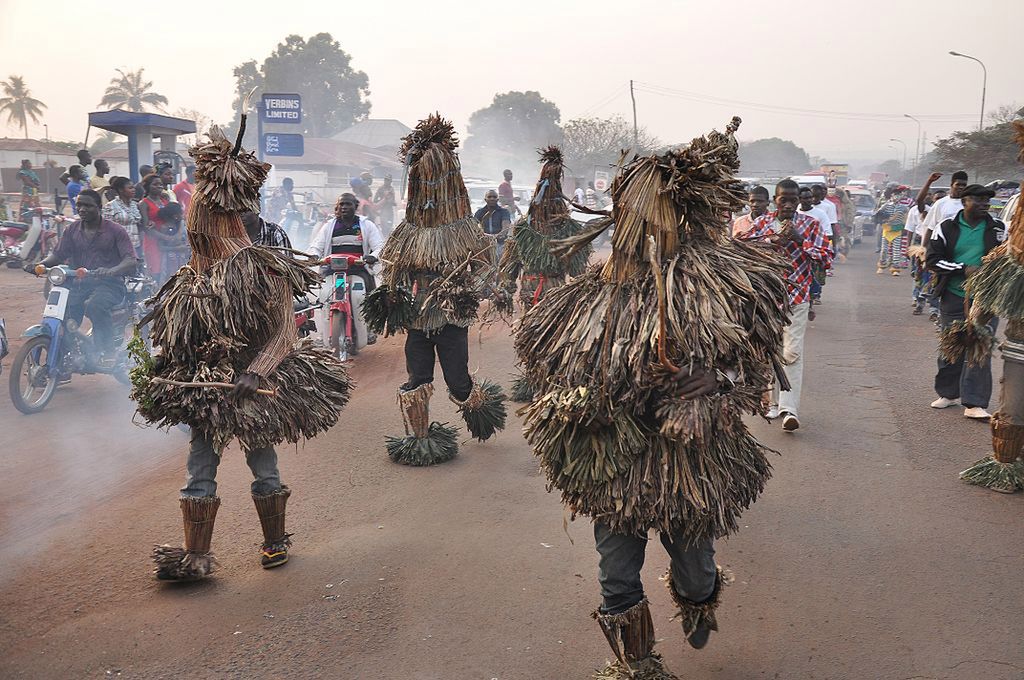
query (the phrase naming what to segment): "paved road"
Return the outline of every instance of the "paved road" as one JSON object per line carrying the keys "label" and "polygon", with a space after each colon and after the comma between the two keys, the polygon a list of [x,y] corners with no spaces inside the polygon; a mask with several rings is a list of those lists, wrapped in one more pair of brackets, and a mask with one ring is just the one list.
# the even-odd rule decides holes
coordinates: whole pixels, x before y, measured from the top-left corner
{"label": "paved road", "polygon": [[[360,387],[337,428],[315,441],[281,452],[283,475],[294,490],[288,522],[296,541],[290,565],[268,573],[258,568],[259,527],[248,493],[248,473],[236,449],[227,452],[220,479],[223,500],[214,542],[223,570],[207,583],[163,588],[147,576],[150,544],[181,539],[176,494],[183,472],[185,437],[132,427],[123,388],[102,379],[77,381],[44,415],[25,419],[4,402],[0,410],[8,484],[0,503],[3,536],[0,626],[5,675],[16,677],[257,677],[425,679],[582,679],[609,656],[602,636],[588,614],[598,602],[595,555],[588,521],[567,522],[562,505],[546,488],[514,417],[507,432],[490,443],[465,442],[456,461],[432,469],[408,469],[387,462],[381,436],[402,430],[393,390],[403,379],[400,342],[390,338],[361,357],[353,370]],[[1024,678],[1020,625],[1024,590],[1024,497],[1000,495],[959,483],[957,472],[987,451],[988,429],[953,410],[930,410],[935,335],[926,318],[910,316],[908,280],[874,276],[870,253],[861,250],[828,282],[826,302],[808,335],[803,429],[792,436],[760,420],[751,425],[758,436],[781,453],[765,495],[744,517],[740,534],[719,544],[719,560],[738,576],[719,614],[721,631],[701,653],[686,647],[658,577],[667,564],[659,545],[652,543],[645,574],[668,667],[686,678],[928,678]],[[507,380],[512,364],[508,329],[491,327],[471,349],[481,375]],[[438,417],[455,422],[456,413],[440,391],[434,403]]]}

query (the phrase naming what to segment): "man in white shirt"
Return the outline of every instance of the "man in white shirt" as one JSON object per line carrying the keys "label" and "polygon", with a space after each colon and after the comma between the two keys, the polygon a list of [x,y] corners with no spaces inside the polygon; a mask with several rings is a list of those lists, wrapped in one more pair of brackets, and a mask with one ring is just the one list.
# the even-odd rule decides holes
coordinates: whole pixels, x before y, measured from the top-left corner
{"label": "man in white shirt", "polygon": [[[968,182],[968,174],[963,171],[957,171],[952,175],[949,195],[936,201],[928,211],[922,226],[924,233],[924,241],[926,245],[938,227],[946,220],[956,216],[959,211],[963,209],[961,195]],[[931,184],[943,175],[937,172],[931,174],[917,196],[916,202],[919,209],[923,207],[930,190]]]}
{"label": "man in white shirt", "polygon": [[832,243],[833,252],[837,246],[836,240],[834,236],[839,230],[838,224],[839,224],[838,212],[834,203],[830,200],[826,200],[827,190],[825,186],[821,184],[815,184],[811,188],[814,207],[818,208],[827,215],[829,223],[821,225]]}
{"label": "man in white shirt", "polygon": [[[797,213],[807,215],[818,221],[827,242],[831,242],[833,238],[833,228],[829,217],[820,205],[814,205],[813,200],[814,193],[810,187],[801,187],[798,194],[799,202]],[[808,312],[808,320],[813,321],[816,316],[813,307],[820,304],[822,288],[825,283],[825,277],[827,269],[818,267],[816,262],[812,267],[812,280],[810,286],[810,308]]]}

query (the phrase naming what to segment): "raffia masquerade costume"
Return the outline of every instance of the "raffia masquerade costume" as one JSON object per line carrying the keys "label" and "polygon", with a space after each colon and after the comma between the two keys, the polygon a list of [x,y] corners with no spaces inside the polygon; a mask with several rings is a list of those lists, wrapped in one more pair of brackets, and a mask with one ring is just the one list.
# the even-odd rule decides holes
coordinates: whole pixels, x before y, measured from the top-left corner
{"label": "raffia masquerade costume", "polygon": [[[293,321],[292,297],[303,295],[320,280],[313,270],[280,250],[252,245],[239,216],[242,211],[258,209],[258,192],[270,167],[240,149],[245,115],[235,146],[214,126],[208,140],[189,149],[196,162],[196,188],[186,221],[193,259],[167,282],[154,298],[154,307],[143,323],[150,323],[155,356],[150,357],[138,337],[133,346],[140,365],[132,371],[133,393],[140,414],[149,422],[164,426],[187,424],[192,430],[187,482],[180,501],[185,531],[185,547],[157,546],[154,552],[157,577],[163,580],[193,580],[208,575],[217,563],[209,549],[220,498],[216,496],[215,474],[223,447],[237,437],[256,479],[251,490],[264,535],[261,561],[266,568],[285,563],[290,539],[285,530],[285,508],[290,492],[278,476],[274,444],[312,437],[334,425],[353,388],[344,368],[330,353],[298,342]],[[231,400],[229,389],[240,375],[248,373],[259,377],[260,392],[245,401]]]}
{"label": "raffia masquerade costume", "polygon": [[506,426],[505,396],[499,386],[487,380],[476,382],[468,372],[468,328],[477,317],[480,296],[492,271],[494,241],[486,237],[472,214],[456,151],[457,143],[452,124],[435,114],[422,121],[405,139],[399,155],[409,163],[407,212],[404,221],[395,228],[381,252],[383,283],[364,301],[364,315],[370,328],[379,333],[406,332],[405,351],[409,380],[399,388],[398,399],[406,425],[405,437],[387,437],[386,444],[390,459],[403,464],[422,466],[443,462],[457,455],[456,429],[428,419],[436,352],[452,402],[457,404],[471,434],[482,442]]}
{"label": "raffia masquerade costume", "polygon": [[[727,577],[714,563],[712,540],[735,531],[740,512],[758,497],[771,472],[764,447],[749,434],[740,416],[763,411],[761,396],[781,369],[782,335],[788,312],[785,263],[767,247],[731,240],[726,215],[741,208],[745,194],[732,175],[738,167],[735,117],[724,134],[713,132],[665,155],[633,158],[614,180],[612,255],[607,262],[545,296],[524,318],[516,339],[516,349],[530,382],[539,387],[535,401],[524,409],[525,433],[552,487],[557,488],[571,512],[592,517],[601,564],[602,605],[594,614],[616,657],[599,677],[671,678],[653,649],[655,631],[639,577],[648,530],[658,530],[672,559],[667,581],[689,642],[699,648],[717,626],[715,615]],[[691,371],[717,374],[720,389],[710,396],[681,400],[678,377]],[[556,245],[556,251],[570,255],[608,225],[598,225]]]}
{"label": "raffia masquerade costume", "polygon": [[[944,331],[940,341],[940,352],[948,362],[954,363],[962,359],[975,366],[983,365],[991,354],[996,342],[990,323],[995,316],[1006,320],[1005,340],[1000,346],[1004,363],[1001,385],[1000,407],[990,420],[993,452],[959,474],[966,482],[1004,493],[1024,490],[1024,201],[1018,201],[1010,226],[1008,239],[990,251],[983,259],[980,270],[966,280],[964,287],[970,306],[966,320],[955,322]],[[1014,138],[1021,150],[1017,159],[1024,163],[1024,123],[1017,120],[1014,124]],[[929,247],[941,252],[936,242]]]}
{"label": "raffia masquerade costume", "polygon": [[[570,238],[580,233],[582,226],[570,217],[569,207],[562,190],[564,167],[561,150],[556,146],[550,146],[540,151],[541,171],[527,214],[517,221],[512,236],[506,243],[499,267],[499,288],[507,311],[511,312],[511,304],[518,283],[519,299],[525,311],[533,306],[546,294],[563,286],[568,278],[583,275],[593,248],[589,243],[575,252],[566,262],[550,253],[550,241]],[[533,396],[533,390],[524,376],[518,376],[512,384],[511,395],[514,401],[529,402]]]}

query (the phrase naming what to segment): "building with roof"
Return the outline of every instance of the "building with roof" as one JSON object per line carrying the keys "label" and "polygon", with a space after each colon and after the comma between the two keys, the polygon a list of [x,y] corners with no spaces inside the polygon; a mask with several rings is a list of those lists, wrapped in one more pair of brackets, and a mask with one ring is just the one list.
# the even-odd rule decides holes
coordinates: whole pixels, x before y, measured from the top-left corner
{"label": "building with roof", "polygon": [[400,147],[402,138],[409,134],[413,130],[397,119],[368,119],[359,122],[339,133],[333,135],[331,139],[356,144],[373,149],[396,149]]}
{"label": "building with roof", "polygon": [[16,178],[23,159],[28,159],[42,181],[42,192],[48,195],[57,184],[56,179],[70,165],[78,162],[75,153],[50,141],[31,139],[2,137],[0,141],[0,192],[9,193],[21,193],[21,183]]}

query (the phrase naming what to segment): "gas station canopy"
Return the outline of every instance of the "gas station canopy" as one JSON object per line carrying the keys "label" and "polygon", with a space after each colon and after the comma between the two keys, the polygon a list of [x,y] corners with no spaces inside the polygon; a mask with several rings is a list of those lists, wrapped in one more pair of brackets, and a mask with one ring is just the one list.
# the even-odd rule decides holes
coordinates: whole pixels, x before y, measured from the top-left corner
{"label": "gas station canopy", "polygon": [[160,140],[159,146],[160,150],[175,151],[176,136],[196,133],[196,126],[194,121],[154,113],[125,111],[120,109],[107,111],[93,112],[88,114],[89,126],[98,128],[127,136],[130,173],[133,181],[139,181],[139,165],[152,163],[153,155],[153,138],[157,136]]}

